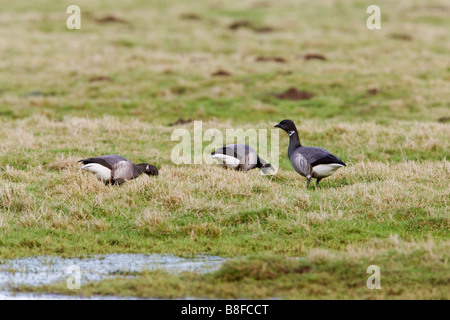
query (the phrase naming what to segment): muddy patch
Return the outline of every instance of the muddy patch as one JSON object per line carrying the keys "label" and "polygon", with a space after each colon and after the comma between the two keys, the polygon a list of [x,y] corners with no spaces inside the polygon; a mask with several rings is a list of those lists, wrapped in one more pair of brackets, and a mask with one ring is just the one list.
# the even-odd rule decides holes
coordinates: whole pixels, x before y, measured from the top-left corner
{"label": "muddy patch", "polygon": [[402,41],[412,41],[413,39],[413,37],[411,35],[400,33],[389,34],[389,38]]}
{"label": "muddy patch", "polygon": [[312,54],[307,54],[303,56],[300,56],[305,60],[320,60],[325,61],[327,60],[325,56],[321,54],[315,53],[310,53]]}
{"label": "muddy patch", "polygon": [[374,87],[373,88],[369,88],[367,91],[367,94],[370,95],[377,95],[379,93],[379,89]]}
{"label": "muddy patch", "polygon": [[89,82],[113,82],[113,79],[111,77],[105,76],[98,76],[94,77],[91,77],[89,80]]}
{"label": "muddy patch", "polygon": [[198,21],[202,20],[202,17],[194,13],[185,13],[180,15],[180,19],[185,20]]}
{"label": "muddy patch", "polygon": [[168,124],[169,127],[180,125],[183,125],[192,123],[194,120],[190,118],[189,119],[179,118],[178,120],[172,123]]}
{"label": "muddy patch", "polygon": [[312,93],[294,88],[295,87],[290,88],[284,92],[278,94],[274,94],[275,97],[282,100],[290,100],[294,101],[303,100],[308,100],[316,96]]}
{"label": "muddy patch", "polygon": [[215,72],[211,75],[214,77],[228,77],[232,75],[230,72],[223,70],[219,70]]}
{"label": "muddy patch", "polygon": [[276,30],[272,27],[267,26],[263,26],[261,27],[253,27],[252,30],[257,33],[270,33],[275,31]]}
{"label": "muddy patch", "polygon": [[235,31],[239,29],[245,28],[253,31],[257,33],[267,33],[275,31],[276,30],[272,27],[268,26],[259,26],[252,23],[251,21],[247,20],[238,20],[229,25],[228,28]]}
{"label": "muddy patch", "polygon": [[96,18],[95,21],[102,24],[109,23],[117,23],[126,24],[130,23],[126,20],[122,18],[118,17],[114,15],[108,15],[98,18]]}
{"label": "muddy patch", "polygon": [[445,123],[450,122],[450,116],[446,116],[448,117],[442,117],[438,119],[438,122],[443,123]]}
{"label": "muddy patch", "polygon": [[251,28],[252,25],[250,21],[246,20],[239,20],[241,21],[236,21],[229,25],[228,28],[231,30],[237,30],[243,28]]}
{"label": "muddy patch", "polygon": [[272,62],[281,63],[285,63],[287,62],[286,59],[285,59],[281,57],[276,57],[274,56],[270,57],[260,56],[256,58],[257,63],[258,62]]}

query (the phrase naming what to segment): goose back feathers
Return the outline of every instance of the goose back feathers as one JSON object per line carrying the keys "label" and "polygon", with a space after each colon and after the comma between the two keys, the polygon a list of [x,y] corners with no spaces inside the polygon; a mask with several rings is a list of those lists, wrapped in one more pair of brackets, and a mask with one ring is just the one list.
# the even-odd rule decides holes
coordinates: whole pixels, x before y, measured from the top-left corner
{"label": "goose back feathers", "polygon": [[84,165],[80,168],[83,170],[94,173],[98,179],[102,181],[106,184],[117,184],[121,185],[127,181],[137,178],[143,173],[150,175],[158,175],[158,169],[152,165],[144,163],[136,165],[127,159],[119,155],[106,155],[78,161]]}

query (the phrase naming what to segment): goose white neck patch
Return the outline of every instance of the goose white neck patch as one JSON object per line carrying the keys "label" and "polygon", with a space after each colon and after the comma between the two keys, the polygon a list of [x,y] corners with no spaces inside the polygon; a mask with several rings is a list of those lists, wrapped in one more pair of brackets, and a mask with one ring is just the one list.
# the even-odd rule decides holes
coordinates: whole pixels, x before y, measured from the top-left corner
{"label": "goose white neck patch", "polygon": [[289,137],[290,137],[296,132],[294,130],[286,132],[288,133]]}

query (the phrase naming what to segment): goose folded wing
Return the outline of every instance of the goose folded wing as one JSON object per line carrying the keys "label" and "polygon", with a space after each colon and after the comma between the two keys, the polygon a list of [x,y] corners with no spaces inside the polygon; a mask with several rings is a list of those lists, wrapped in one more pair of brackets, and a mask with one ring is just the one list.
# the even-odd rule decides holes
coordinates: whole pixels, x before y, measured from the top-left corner
{"label": "goose folded wing", "polygon": [[245,154],[245,153],[242,154],[239,149],[237,145],[228,145],[217,149],[215,152],[215,154],[221,154],[225,155],[239,159],[246,155]]}
{"label": "goose folded wing", "polygon": [[215,154],[222,154],[233,157],[238,159],[242,159],[243,158],[247,155],[254,153],[256,154],[255,150],[249,146],[244,144],[231,144],[223,147],[219,148],[212,153]]}
{"label": "goose folded wing", "polygon": [[114,165],[122,161],[128,161],[127,159],[121,156],[117,155],[107,155],[103,156],[95,157],[78,161],[81,162],[86,165],[86,164],[95,163],[99,164],[112,170]]}
{"label": "goose folded wing", "polygon": [[301,150],[301,154],[305,157],[309,164],[313,167],[317,165],[324,164],[340,164],[344,166],[346,166],[346,164],[341,160],[337,157],[326,150],[321,148],[313,147],[302,147]]}

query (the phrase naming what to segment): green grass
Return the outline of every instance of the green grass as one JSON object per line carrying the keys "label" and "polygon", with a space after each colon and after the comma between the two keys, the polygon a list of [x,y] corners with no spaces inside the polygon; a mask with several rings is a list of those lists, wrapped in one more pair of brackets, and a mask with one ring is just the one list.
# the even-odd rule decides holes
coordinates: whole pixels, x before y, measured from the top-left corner
{"label": "green grass", "polygon": [[[325,146],[341,156],[350,165],[324,181],[318,190],[305,188],[305,180],[292,170],[285,154],[288,138],[281,136],[280,170],[274,177],[262,176],[256,170],[245,174],[209,165],[174,165],[171,161],[171,150],[178,142],[169,141],[173,128],[136,121],[130,122],[109,117],[92,120],[79,118],[69,118],[61,122],[35,117],[1,124],[3,150],[0,160],[2,229],[0,253],[2,257],[44,254],[76,255],[86,253],[133,252],[163,252],[185,255],[203,253],[226,256],[247,255],[263,252],[303,256],[312,248],[343,249],[349,245],[363,245],[395,233],[405,240],[448,239],[449,162],[446,158],[448,126],[443,124],[400,123],[394,128],[368,123],[351,124],[345,123],[318,125],[318,121],[304,121],[302,127],[305,144]],[[161,171],[158,178],[142,177],[119,188],[105,186],[89,174],[80,172],[77,160],[94,155],[118,152],[137,162],[146,161],[156,164]],[[215,127],[223,131],[230,123],[203,123],[204,129]]]}
{"label": "green grass", "polygon": [[[394,237],[371,246],[368,252],[349,250],[338,254],[325,251],[313,251],[307,258],[295,259],[277,255],[258,255],[245,258],[229,260],[217,271],[209,274],[182,273],[177,275],[159,271],[146,271],[129,278],[121,277],[86,284],[79,290],[69,290],[64,282],[40,287],[16,287],[15,291],[89,296],[94,295],[110,295],[119,293],[123,296],[153,297],[160,298],[181,298],[190,297],[235,299],[239,298],[256,299],[278,298],[287,299],[409,299],[447,299],[450,280],[448,273],[448,244],[438,245],[428,241],[421,244],[400,242]],[[380,288],[369,290],[366,283],[373,272],[367,272],[368,267],[373,265],[380,267]]]}
{"label": "green grass", "polygon": [[[233,1],[211,3],[207,1],[76,1],[82,10],[82,30],[66,30],[67,4],[50,1],[0,1],[0,244],[0,259],[47,254],[69,256],[113,252],[168,253],[184,256],[207,254],[241,258],[251,264],[263,262],[287,265],[289,270],[271,279],[256,279],[248,276],[232,281],[221,276],[230,268],[241,273],[232,262],[214,275],[165,275],[149,272],[134,280],[127,279],[88,285],[83,293],[157,296],[150,284],[168,284],[161,297],[202,296],[206,297],[363,298],[446,298],[441,286],[448,271],[447,260],[428,262],[421,248],[431,240],[439,251],[447,246],[449,238],[449,192],[450,188],[449,143],[450,88],[448,3],[435,0],[423,5],[381,1],[382,30],[367,30],[366,1],[273,2]],[[203,120],[203,129],[268,129],[285,118],[296,121],[303,145],[325,147],[349,165],[323,181],[319,189],[305,189],[305,180],[294,172],[286,155],[288,138],[280,132],[280,171],[273,177],[261,176],[257,171],[245,174],[207,165],[174,165],[170,154],[177,142],[171,141],[172,132],[181,127],[193,132],[193,124],[167,126],[180,118]],[[422,267],[414,271],[416,253],[396,254],[396,262],[384,258],[390,251],[380,251],[382,265],[393,270],[379,295],[364,288],[350,289],[361,277],[351,276],[372,260],[359,257],[355,263],[329,257],[322,262],[309,258],[295,263],[283,257],[309,257],[317,250],[328,250],[333,257],[350,249],[362,251],[395,235],[418,250]],[[92,176],[79,171],[78,159],[116,152],[134,161],[154,163],[160,170],[159,178],[141,177],[118,188],[104,186]],[[314,93],[313,99],[298,101],[280,100],[274,96],[292,87]],[[257,62],[260,57],[282,57],[287,63]],[[323,54],[327,61],[303,59],[307,53]],[[250,26],[231,31],[230,24],[246,20]],[[232,73],[229,77],[212,77],[218,69]],[[120,20],[102,24],[101,19],[110,16]],[[271,27],[273,32],[257,33],[259,27]],[[175,284],[186,280],[192,284],[179,288]],[[307,274],[294,271],[308,266]],[[305,283],[296,289],[288,284]],[[392,250],[402,251],[394,242]]]}
{"label": "green grass", "polygon": [[[173,121],[181,117],[235,119],[241,122],[253,121],[256,109],[259,121],[276,121],[281,118],[332,118],[355,121],[361,118],[383,121],[403,119],[432,121],[448,115],[449,99],[448,43],[447,24],[431,23],[430,16],[441,22],[443,11],[435,10],[432,3],[417,8],[413,5],[405,7],[394,1],[383,1],[383,28],[372,32],[365,27],[365,2],[343,2],[336,4],[325,1],[312,5],[295,5],[287,0],[255,8],[251,1],[222,3],[214,5],[201,1],[191,4],[156,1],[149,3],[134,1],[101,3],[80,1],[82,12],[82,30],[69,31],[65,27],[65,5],[42,1],[27,5],[26,11],[21,5],[4,3],[2,12],[5,22],[0,33],[5,42],[1,60],[9,62],[1,66],[0,85],[3,89],[0,98],[0,114],[12,118],[23,118],[33,114],[42,114],[59,119],[65,116],[104,115],[131,116],[148,121]],[[316,95],[312,100],[295,102],[277,100],[271,95],[293,86],[310,91]],[[238,20],[246,20],[250,23],[275,28],[271,33],[257,33],[247,28],[231,31],[228,25]],[[256,57],[273,55],[286,58],[287,64],[255,62]],[[327,61],[305,61],[300,57],[308,52],[325,54]],[[231,77],[221,78],[210,75],[221,68],[233,73]],[[126,22],[103,23],[98,21],[104,16],[113,16]],[[90,82],[97,76],[110,77],[112,81]],[[200,20],[183,19],[183,15],[195,13]],[[392,34],[408,35],[411,41],[394,38]],[[366,91],[375,87],[379,94],[371,95]],[[28,96],[32,92],[39,92],[39,96]]]}

